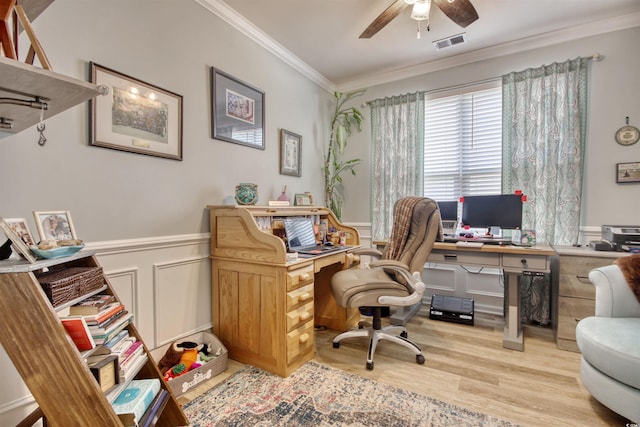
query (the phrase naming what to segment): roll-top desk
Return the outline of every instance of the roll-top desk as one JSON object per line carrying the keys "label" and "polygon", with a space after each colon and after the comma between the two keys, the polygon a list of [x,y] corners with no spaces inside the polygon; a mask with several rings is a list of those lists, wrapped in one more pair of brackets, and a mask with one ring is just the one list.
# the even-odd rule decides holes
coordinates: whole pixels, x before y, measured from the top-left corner
{"label": "roll-top desk", "polygon": [[[212,275],[212,318],[214,332],[227,348],[232,359],[253,365],[281,376],[287,376],[314,356],[314,326],[319,325],[338,330],[346,330],[357,324],[359,317],[358,309],[347,309],[337,306],[330,291],[331,276],[336,272],[359,264],[359,258],[351,253],[352,247],[359,245],[359,235],[356,229],[340,223],[329,209],[322,207],[295,206],[283,207],[253,206],[208,206],[210,213]],[[313,217],[346,236],[346,247],[338,251],[287,262],[285,242],[273,232],[272,224],[282,218],[293,216]]]}

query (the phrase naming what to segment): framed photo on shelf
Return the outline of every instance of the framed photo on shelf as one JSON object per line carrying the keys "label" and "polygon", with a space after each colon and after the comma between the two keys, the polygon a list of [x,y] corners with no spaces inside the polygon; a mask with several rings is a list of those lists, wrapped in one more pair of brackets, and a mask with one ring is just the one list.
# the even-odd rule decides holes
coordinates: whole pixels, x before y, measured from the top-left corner
{"label": "framed photo on shelf", "polygon": [[214,67],[211,67],[211,84],[212,92],[211,96],[212,108],[212,138],[260,149],[265,149],[264,135],[265,131],[265,95],[263,91],[228,74]]}
{"label": "framed photo on shelf", "polygon": [[12,248],[20,255],[24,258],[30,263],[36,263],[36,258],[31,252],[28,245],[23,239],[24,238],[16,233],[11,225],[7,223],[4,219],[0,218],[0,229],[12,243]]}
{"label": "framed photo on shelf", "polygon": [[58,241],[62,240],[77,239],[71,216],[69,211],[35,211],[33,212],[40,240],[53,240]]}
{"label": "framed photo on shelf", "polygon": [[313,202],[312,197],[310,193],[297,193],[299,194],[295,194],[294,201],[294,205],[297,206],[312,206]]}
{"label": "framed photo on shelf", "polygon": [[616,183],[627,183],[640,182],[640,162],[633,163],[618,163],[616,173]]}
{"label": "framed photo on shelf", "polygon": [[89,145],[177,160],[182,160],[182,126],[183,100],[182,96],[91,62],[91,83],[109,87],[109,95],[99,96],[90,101],[91,117],[90,122],[91,136]]}
{"label": "framed photo on shelf", "polygon": [[35,246],[36,242],[33,238],[28,226],[27,222],[25,218],[3,218],[4,221],[24,243],[28,246]]}
{"label": "framed photo on shelf", "polygon": [[281,128],[280,135],[280,174],[301,177],[301,148],[302,138],[301,136]]}

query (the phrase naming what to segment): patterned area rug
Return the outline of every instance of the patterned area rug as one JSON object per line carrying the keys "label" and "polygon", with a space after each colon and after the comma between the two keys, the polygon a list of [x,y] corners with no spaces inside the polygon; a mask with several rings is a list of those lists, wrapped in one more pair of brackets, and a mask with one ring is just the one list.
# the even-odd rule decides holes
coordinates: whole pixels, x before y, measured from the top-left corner
{"label": "patterned area rug", "polygon": [[412,426],[515,426],[511,423],[424,396],[361,377],[315,362],[308,362],[286,379],[250,366],[245,367],[220,384],[185,405],[184,411],[192,427],[221,426],[393,426],[403,427]]}

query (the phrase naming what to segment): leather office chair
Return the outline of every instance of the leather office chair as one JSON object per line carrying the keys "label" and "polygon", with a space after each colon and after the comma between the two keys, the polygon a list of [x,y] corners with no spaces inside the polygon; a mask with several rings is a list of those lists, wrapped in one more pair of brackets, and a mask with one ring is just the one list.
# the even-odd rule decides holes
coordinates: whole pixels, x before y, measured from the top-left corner
{"label": "leather office chair", "polygon": [[403,325],[381,326],[381,308],[388,306],[410,306],[421,302],[425,287],[421,277],[425,262],[437,239],[442,240],[442,228],[438,206],[434,200],[421,197],[407,197],[397,201],[394,207],[394,222],[391,236],[383,252],[373,249],[360,249],[355,252],[364,255],[371,255],[379,259],[370,264],[369,269],[349,269],[333,274],[331,285],[332,293],[338,305],[348,308],[359,307],[373,307],[373,326],[365,329],[361,324],[358,330],[344,332],[334,338],[332,347],[339,348],[341,340],[353,337],[369,337],[369,344],[366,367],[370,370],[374,368],[373,358],[378,342],[384,339],[399,344],[415,352],[417,364],[424,364],[425,359],[420,348],[415,344],[407,339],[407,330]]}

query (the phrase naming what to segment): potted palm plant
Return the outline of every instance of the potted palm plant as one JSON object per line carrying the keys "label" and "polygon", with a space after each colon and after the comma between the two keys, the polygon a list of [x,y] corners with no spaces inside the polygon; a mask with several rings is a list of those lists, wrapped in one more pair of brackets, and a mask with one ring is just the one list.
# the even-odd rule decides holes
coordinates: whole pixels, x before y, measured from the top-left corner
{"label": "potted palm plant", "polygon": [[366,90],[358,90],[345,93],[334,92],[335,102],[335,109],[332,117],[330,138],[324,165],[325,187],[325,205],[332,211],[340,221],[342,215],[343,197],[341,185],[343,181],[342,174],[347,171],[355,175],[355,167],[360,163],[361,159],[342,160],[347,143],[347,139],[351,134],[354,125],[359,133],[362,129],[363,115],[357,107],[345,107],[346,103],[353,98],[362,95]]}

